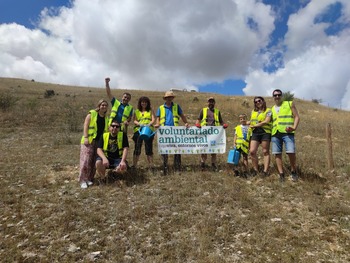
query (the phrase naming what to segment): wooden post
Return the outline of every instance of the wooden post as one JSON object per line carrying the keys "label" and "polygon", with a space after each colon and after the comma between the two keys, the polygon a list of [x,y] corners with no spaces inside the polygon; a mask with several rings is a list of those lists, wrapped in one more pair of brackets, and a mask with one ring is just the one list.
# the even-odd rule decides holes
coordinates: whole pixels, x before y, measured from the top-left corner
{"label": "wooden post", "polygon": [[328,153],[327,157],[328,165],[328,169],[334,169],[334,164],[333,155],[332,146],[331,129],[331,125],[329,122],[326,127],[326,132]]}

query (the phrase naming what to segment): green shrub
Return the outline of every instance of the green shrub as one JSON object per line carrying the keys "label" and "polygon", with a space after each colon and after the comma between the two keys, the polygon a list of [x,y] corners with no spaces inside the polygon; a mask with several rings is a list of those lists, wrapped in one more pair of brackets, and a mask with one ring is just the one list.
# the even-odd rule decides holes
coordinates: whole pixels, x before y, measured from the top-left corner
{"label": "green shrub", "polygon": [[10,94],[4,93],[0,93],[0,109],[4,112],[8,111],[9,109],[15,105],[18,100],[19,99]]}
{"label": "green shrub", "polygon": [[288,91],[284,93],[283,94],[283,101],[293,101],[294,99],[294,94],[289,91]]}

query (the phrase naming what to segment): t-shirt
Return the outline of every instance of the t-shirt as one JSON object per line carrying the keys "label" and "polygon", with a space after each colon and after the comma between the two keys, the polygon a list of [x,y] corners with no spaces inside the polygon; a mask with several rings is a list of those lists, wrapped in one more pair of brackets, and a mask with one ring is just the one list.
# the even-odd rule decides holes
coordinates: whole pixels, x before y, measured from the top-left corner
{"label": "t-shirt", "polygon": [[[120,104],[118,108],[117,113],[113,120],[118,121],[116,122],[121,123],[125,107],[129,105],[130,104],[127,104],[125,105],[120,102]],[[111,99],[111,104],[114,105],[114,104],[116,101],[117,100],[113,97],[112,101]],[[130,114],[131,117],[133,112],[133,111],[131,111]]]}
{"label": "t-shirt", "polygon": [[[113,137],[114,136],[110,135],[108,144],[107,149],[108,158],[116,159],[120,159],[122,156],[119,155],[119,151],[118,146],[117,136]],[[122,145],[123,149],[127,147],[129,147],[128,139],[126,133],[123,133],[123,141]],[[98,148],[102,148],[103,150],[104,140],[102,135],[98,143]]]}
{"label": "t-shirt", "polygon": [[[173,102],[169,108],[164,102],[165,112],[165,121],[164,126],[174,126],[174,123],[172,111]],[[177,104],[178,108],[178,113],[180,117],[183,113],[182,109],[181,109],[180,105]],[[160,117],[160,107],[159,107],[156,114],[156,117]]]}
{"label": "t-shirt", "polygon": [[95,140],[98,141],[104,132],[105,126],[105,118],[100,116],[98,113],[97,118],[97,132]]}
{"label": "t-shirt", "polygon": [[[246,140],[248,133],[249,129],[249,125],[241,125],[243,124],[240,125],[243,135],[243,139]],[[235,134],[237,135],[237,130],[235,130]]]}

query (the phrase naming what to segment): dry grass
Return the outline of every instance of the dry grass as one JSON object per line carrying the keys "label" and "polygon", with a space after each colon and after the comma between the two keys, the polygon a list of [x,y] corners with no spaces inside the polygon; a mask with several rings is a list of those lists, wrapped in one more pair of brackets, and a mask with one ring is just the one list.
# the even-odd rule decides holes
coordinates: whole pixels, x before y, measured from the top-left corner
{"label": "dry grass", "polygon": [[[15,79],[0,79],[0,99],[10,99],[11,105],[1,114],[0,143],[1,147],[0,156],[1,197],[0,204],[0,259],[4,262],[206,262],[350,262],[350,193],[349,189],[350,169],[350,143],[347,138],[350,127],[350,113],[321,106],[314,103],[295,99],[302,119],[297,136],[298,158],[301,180],[296,184],[288,181],[281,186],[275,173],[266,179],[257,177],[247,180],[234,177],[225,162],[226,156],[219,155],[220,173],[198,172],[198,156],[183,155],[185,172],[164,177],[157,170],[154,175],[144,169],[123,178],[98,179],[95,186],[82,192],[77,182],[79,153],[79,141],[82,131],[82,123],[87,112],[101,97],[106,97],[104,89],[62,86]],[[232,145],[233,129],[237,122],[237,115],[243,112],[249,114],[251,107],[243,106],[245,100],[252,105],[252,97],[230,97],[215,95],[219,107],[230,126],[227,131],[228,141]],[[197,93],[178,93],[176,100],[182,107],[192,124],[209,94]],[[332,172],[327,170],[325,128],[329,121],[332,126],[332,134],[335,168]],[[163,92],[131,91],[133,106],[140,95],[149,95],[155,108],[162,103]],[[45,99],[45,90],[53,89],[57,95]],[[145,158],[142,154],[140,164],[147,167]],[[121,96],[123,90],[113,90],[116,96]],[[156,164],[160,165],[160,157],[155,154]],[[196,96],[200,102],[193,102]]]}

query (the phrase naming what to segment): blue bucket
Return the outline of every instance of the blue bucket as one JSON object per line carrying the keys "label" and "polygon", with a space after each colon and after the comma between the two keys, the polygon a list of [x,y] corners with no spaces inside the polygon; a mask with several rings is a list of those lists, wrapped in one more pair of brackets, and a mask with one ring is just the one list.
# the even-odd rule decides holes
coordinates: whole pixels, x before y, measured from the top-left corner
{"label": "blue bucket", "polygon": [[139,133],[140,134],[139,138],[144,140],[148,140],[155,134],[149,126],[142,126],[141,128],[140,126]]}
{"label": "blue bucket", "polygon": [[227,163],[234,164],[234,165],[238,165],[240,158],[240,152],[236,149],[232,149],[234,150],[230,150],[228,156]]}

